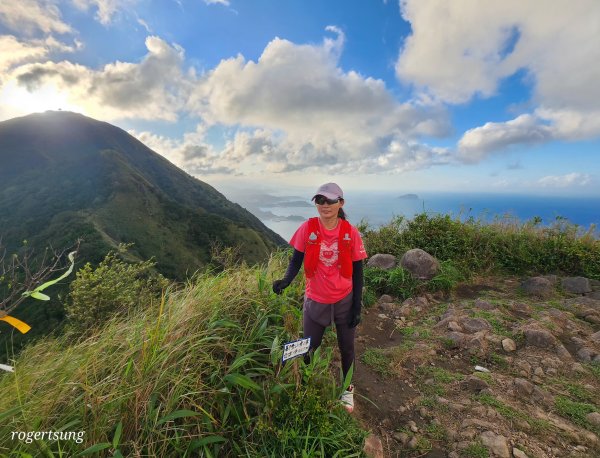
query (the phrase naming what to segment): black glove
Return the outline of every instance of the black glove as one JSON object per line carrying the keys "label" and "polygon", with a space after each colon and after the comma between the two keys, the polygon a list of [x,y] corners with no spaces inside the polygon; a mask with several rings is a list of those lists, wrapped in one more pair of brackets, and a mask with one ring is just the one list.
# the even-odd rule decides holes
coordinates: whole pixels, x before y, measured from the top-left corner
{"label": "black glove", "polygon": [[361,313],[360,309],[361,308],[357,309],[353,307],[350,312],[348,323],[349,328],[355,328],[361,321]]}
{"label": "black glove", "polygon": [[282,294],[283,290],[289,286],[289,283],[284,279],[279,279],[281,280],[276,280],[273,282],[272,289],[274,293],[278,295]]}

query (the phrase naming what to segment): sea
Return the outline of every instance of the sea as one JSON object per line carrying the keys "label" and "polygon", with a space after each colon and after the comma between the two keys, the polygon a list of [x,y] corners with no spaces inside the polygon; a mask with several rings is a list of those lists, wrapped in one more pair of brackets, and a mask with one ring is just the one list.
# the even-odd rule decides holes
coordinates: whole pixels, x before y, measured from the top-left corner
{"label": "sea", "polygon": [[[541,219],[541,226],[548,226],[568,222],[578,226],[581,232],[591,230],[597,238],[600,234],[596,226],[600,224],[600,197],[563,197],[461,193],[425,193],[404,195],[381,192],[363,192],[359,193],[346,193],[345,210],[351,223],[356,224],[364,220],[372,227],[377,227],[389,222],[396,216],[402,216],[410,219],[417,214],[425,212],[429,214],[447,214],[462,220],[473,218],[488,223],[500,220],[509,223],[523,223],[536,217]],[[308,199],[305,206],[298,206],[298,198],[294,196],[294,205],[286,208],[284,200],[275,206],[260,206],[262,210],[278,217],[262,218],[264,224],[288,241],[303,220],[318,215],[315,208]]]}

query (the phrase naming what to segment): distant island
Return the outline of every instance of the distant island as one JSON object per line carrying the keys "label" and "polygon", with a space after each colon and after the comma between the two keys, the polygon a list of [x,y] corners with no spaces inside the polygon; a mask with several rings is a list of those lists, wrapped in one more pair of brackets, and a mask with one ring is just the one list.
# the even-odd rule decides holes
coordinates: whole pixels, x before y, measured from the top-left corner
{"label": "distant island", "polygon": [[409,200],[418,200],[419,198],[420,197],[416,194],[406,194],[399,196],[398,199]]}

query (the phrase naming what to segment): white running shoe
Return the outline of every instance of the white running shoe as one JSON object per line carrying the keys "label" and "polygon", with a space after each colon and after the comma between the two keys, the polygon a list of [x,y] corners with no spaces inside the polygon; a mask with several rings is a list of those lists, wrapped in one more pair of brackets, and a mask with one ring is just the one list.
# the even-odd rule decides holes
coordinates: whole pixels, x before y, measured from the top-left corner
{"label": "white running shoe", "polygon": [[354,385],[350,385],[344,392],[341,397],[341,401],[345,408],[349,413],[352,413],[354,408],[354,401],[353,397],[354,393]]}

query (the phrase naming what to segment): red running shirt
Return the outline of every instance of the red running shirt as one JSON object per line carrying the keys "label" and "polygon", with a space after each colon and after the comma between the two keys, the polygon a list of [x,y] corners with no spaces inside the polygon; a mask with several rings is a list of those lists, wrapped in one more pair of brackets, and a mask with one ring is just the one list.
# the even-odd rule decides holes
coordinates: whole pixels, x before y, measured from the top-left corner
{"label": "red running shirt", "polygon": [[[350,293],[352,289],[352,279],[343,277],[338,266],[339,253],[338,249],[339,231],[341,226],[339,222],[333,230],[326,230],[319,219],[319,224],[321,235],[321,244],[316,273],[312,278],[306,278],[306,296],[314,301],[327,304],[338,302]],[[351,257],[353,262],[367,258],[367,256],[361,236],[357,229],[351,225]],[[296,250],[305,253],[308,228],[308,221],[306,221],[296,231],[289,242]]]}

